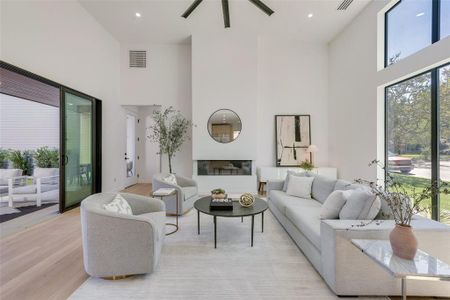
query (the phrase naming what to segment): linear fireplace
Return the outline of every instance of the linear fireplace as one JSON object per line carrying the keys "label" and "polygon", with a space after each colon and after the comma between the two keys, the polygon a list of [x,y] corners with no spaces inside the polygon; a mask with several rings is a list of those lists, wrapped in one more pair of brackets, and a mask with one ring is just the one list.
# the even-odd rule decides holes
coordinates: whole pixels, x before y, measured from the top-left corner
{"label": "linear fireplace", "polygon": [[247,176],[252,175],[252,160],[197,160],[197,175],[202,176],[228,175],[231,176]]}

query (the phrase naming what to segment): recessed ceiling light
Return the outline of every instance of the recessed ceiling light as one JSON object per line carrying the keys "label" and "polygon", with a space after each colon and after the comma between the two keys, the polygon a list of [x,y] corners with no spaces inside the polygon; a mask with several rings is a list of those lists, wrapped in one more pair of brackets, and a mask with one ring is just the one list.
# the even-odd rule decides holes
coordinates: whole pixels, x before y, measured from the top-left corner
{"label": "recessed ceiling light", "polygon": [[419,17],[424,15],[426,13],[423,12],[421,12],[417,14],[416,17]]}
{"label": "recessed ceiling light", "polygon": [[309,13],[307,16],[308,18],[312,18],[313,17],[313,13]]}
{"label": "recessed ceiling light", "polygon": [[136,12],[135,15],[138,19],[139,18],[141,17],[141,14],[138,12]]}

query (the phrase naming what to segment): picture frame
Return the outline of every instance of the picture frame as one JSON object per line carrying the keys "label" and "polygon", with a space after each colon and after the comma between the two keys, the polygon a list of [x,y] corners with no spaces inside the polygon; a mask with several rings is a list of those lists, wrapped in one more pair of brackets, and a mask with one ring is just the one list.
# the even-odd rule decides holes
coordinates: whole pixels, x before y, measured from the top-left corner
{"label": "picture frame", "polygon": [[306,153],[307,149],[311,144],[311,115],[275,115],[275,136],[276,158],[276,167],[298,167],[300,163],[306,159],[311,160],[311,153]]}

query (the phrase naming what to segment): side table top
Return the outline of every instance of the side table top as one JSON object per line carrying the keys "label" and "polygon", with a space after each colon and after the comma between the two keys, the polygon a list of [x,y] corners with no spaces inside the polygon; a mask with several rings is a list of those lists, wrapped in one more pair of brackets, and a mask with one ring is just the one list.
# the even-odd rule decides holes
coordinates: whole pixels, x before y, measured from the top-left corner
{"label": "side table top", "polygon": [[431,255],[419,249],[416,254],[415,258],[412,260],[408,260],[400,258],[393,254],[389,240],[376,240],[352,239],[351,242],[364,253],[374,261],[389,272],[395,277],[435,277],[444,280],[450,280],[450,266],[446,263]]}
{"label": "side table top", "polygon": [[176,189],[174,188],[161,188],[153,192],[152,193],[153,196],[158,196],[158,197],[174,195],[176,193]]}

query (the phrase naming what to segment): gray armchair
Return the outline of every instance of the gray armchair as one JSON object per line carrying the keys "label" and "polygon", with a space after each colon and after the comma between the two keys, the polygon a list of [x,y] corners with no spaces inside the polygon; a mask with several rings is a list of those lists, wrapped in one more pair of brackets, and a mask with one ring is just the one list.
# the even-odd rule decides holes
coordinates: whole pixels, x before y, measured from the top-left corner
{"label": "gray armchair", "polygon": [[101,193],[88,196],[81,204],[81,218],[84,264],[85,269],[88,274],[95,277],[106,277],[150,273],[155,269],[158,263],[165,235],[165,204],[160,200],[132,194],[121,193],[131,207],[133,215],[124,215],[106,211],[103,206],[114,199],[115,193]]}
{"label": "gray armchair", "polygon": [[169,174],[165,173],[160,173],[153,176],[152,181],[152,186],[153,192],[161,188],[173,188],[177,190],[179,203],[178,212],[176,212],[176,197],[174,196],[165,198],[164,201],[167,207],[166,211],[170,214],[176,214],[181,215],[185,213],[193,207],[193,204],[198,198],[199,200],[197,183],[192,179],[179,175],[175,175],[177,181],[177,185],[171,184],[163,180]]}

